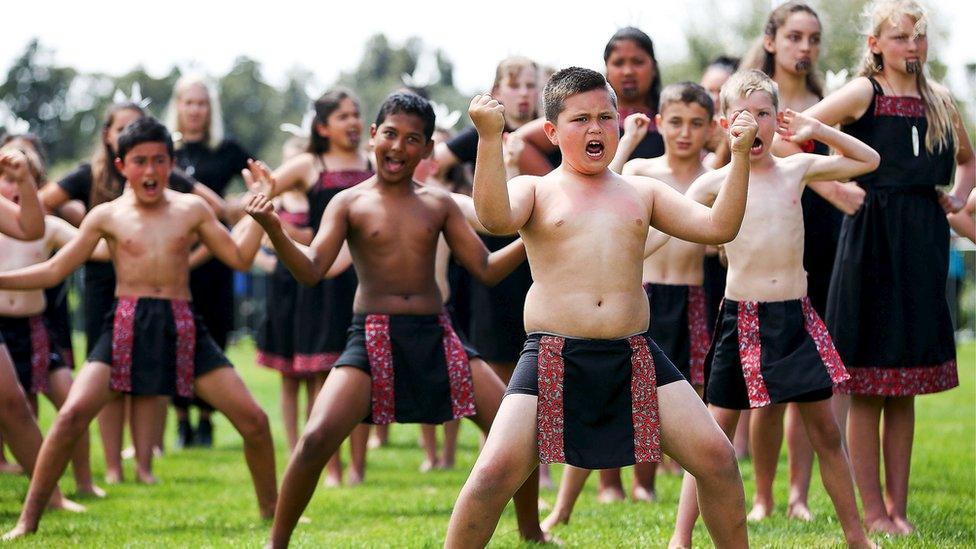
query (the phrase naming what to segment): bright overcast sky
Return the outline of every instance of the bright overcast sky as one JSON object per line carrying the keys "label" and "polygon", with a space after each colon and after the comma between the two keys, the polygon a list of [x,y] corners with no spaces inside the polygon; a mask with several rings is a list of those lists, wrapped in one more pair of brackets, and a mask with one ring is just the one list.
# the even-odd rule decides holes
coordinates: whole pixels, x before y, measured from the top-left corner
{"label": "bright overcast sky", "polygon": [[[380,31],[397,44],[411,36],[420,36],[427,46],[443,48],[455,64],[455,83],[463,92],[474,92],[490,85],[495,63],[508,54],[523,54],[555,68],[572,64],[602,69],[602,46],[619,26],[634,25],[644,29],[655,41],[658,57],[665,63],[685,57],[683,31],[690,24],[689,17],[704,15],[706,3],[699,1],[632,0],[604,2],[540,2],[504,0],[476,2],[369,0],[313,2],[278,0],[268,2],[187,0],[114,1],[88,0],[77,2],[35,0],[4,5],[5,28],[0,33],[0,70],[6,70],[31,37],[38,36],[44,46],[55,50],[56,62],[82,70],[121,74],[141,63],[152,74],[161,75],[175,63],[217,74],[225,73],[238,55],[247,55],[261,62],[267,79],[277,84],[289,68],[300,65],[312,71],[321,87],[332,83],[341,71],[354,67],[360,58],[365,38]],[[952,85],[957,94],[966,94],[963,65],[976,61],[976,2],[965,0],[928,0],[939,5],[940,20],[953,25],[949,44],[936,43],[941,58],[950,64]],[[720,21],[710,21],[708,28],[726,32]],[[735,5],[725,0],[718,0],[718,5]]]}

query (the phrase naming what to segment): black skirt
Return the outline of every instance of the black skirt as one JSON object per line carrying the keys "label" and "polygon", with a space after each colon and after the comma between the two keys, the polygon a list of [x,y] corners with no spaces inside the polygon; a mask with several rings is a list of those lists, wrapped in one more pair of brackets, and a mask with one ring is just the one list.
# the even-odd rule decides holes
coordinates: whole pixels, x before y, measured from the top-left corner
{"label": "black skirt", "polygon": [[690,383],[699,386],[704,385],[704,363],[711,341],[711,331],[707,322],[706,297],[703,287],[697,286],[645,283],[644,288],[648,298],[650,309],[650,325],[648,334]]}
{"label": "black skirt", "polygon": [[265,313],[256,336],[256,363],[274,369],[286,376],[295,377],[306,375],[311,372],[300,372],[295,369],[294,356],[298,332],[297,301],[299,283],[282,263],[278,261],[273,272],[266,277],[267,291]]}
{"label": "black skirt", "polygon": [[294,369],[299,372],[311,373],[327,371],[334,366],[336,361],[346,346],[347,333],[352,323],[352,308],[358,281],[355,271],[351,268],[334,279],[323,280],[311,287],[301,285],[297,287]]}
{"label": "black skirt", "polygon": [[945,291],[948,268],[949,233],[947,221],[933,186],[869,187],[864,205],[855,215],[844,218],[828,301],[826,320],[838,350],[853,377],[838,387],[838,391],[856,395],[905,396],[945,391],[958,385],[954,337]]}

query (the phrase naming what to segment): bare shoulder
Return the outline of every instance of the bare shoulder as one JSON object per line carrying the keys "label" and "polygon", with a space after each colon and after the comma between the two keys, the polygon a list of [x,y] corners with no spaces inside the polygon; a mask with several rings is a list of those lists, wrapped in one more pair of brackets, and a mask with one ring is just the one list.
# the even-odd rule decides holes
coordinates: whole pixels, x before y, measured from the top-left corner
{"label": "bare shoulder", "polygon": [[417,196],[427,203],[434,205],[440,208],[444,208],[456,206],[456,202],[449,191],[430,185],[415,184],[414,191]]}
{"label": "bare shoulder", "polygon": [[[206,201],[201,196],[191,193],[181,193],[167,189],[166,192],[166,199],[172,204],[182,209],[184,208],[197,214],[201,208],[206,211],[212,211]],[[202,211],[198,213],[204,213]]]}
{"label": "bare shoulder", "polygon": [[662,163],[661,158],[636,158],[628,161],[624,166],[622,171],[622,175],[635,175],[651,177],[658,177]]}

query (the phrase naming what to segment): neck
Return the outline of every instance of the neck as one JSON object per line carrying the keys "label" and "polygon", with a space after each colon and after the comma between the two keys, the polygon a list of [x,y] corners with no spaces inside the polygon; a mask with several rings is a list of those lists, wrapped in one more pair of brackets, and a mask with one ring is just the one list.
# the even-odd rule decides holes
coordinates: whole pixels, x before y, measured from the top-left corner
{"label": "neck", "polygon": [[767,152],[760,157],[756,159],[750,159],[750,169],[755,170],[765,170],[773,168],[775,166],[775,162],[770,152]]}
{"label": "neck", "polygon": [[674,176],[675,180],[683,184],[690,184],[703,169],[699,155],[694,155],[684,158],[680,158],[673,155],[666,154],[665,159],[668,166]]}
{"label": "neck", "polygon": [[194,143],[204,141],[205,133],[202,129],[197,131],[182,131],[182,137],[183,141],[189,143]]}
{"label": "neck", "polygon": [[399,194],[408,194],[413,193],[414,187],[413,175],[412,173],[400,179],[392,180],[384,179],[380,174],[376,175],[377,179],[378,187],[381,192]]}
{"label": "neck", "polygon": [[886,66],[878,75],[882,77],[882,81],[887,84],[890,89],[891,94],[897,96],[919,96],[917,75],[891,69]]}
{"label": "neck", "polygon": [[783,110],[786,108],[792,108],[797,111],[804,110],[804,106],[805,100],[813,93],[806,87],[806,75],[802,74],[792,74],[779,70],[774,79],[778,87],[779,103],[779,110]]}

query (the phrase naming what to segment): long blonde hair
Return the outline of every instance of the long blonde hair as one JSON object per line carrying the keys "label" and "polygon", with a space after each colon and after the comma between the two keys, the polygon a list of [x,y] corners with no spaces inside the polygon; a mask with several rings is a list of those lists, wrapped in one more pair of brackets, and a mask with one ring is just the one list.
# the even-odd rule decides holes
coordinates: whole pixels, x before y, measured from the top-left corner
{"label": "long blonde hair", "polygon": [[[926,150],[931,154],[935,154],[945,149],[953,142],[955,128],[952,120],[953,104],[949,94],[934,88],[928,81],[924,65],[917,74],[917,87],[926,109],[927,129],[925,139]],[[866,24],[865,32],[867,36],[879,37],[886,23],[895,26],[904,15],[914,20],[915,35],[924,35],[927,31],[928,18],[925,10],[916,0],[877,0],[866,6],[863,14]],[[871,52],[870,47],[866,45],[858,72],[858,76],[873,77],[882,72],[885,64],[881,55]]]}
{"label": "long blonde hair", "polygon": [[186,144],[182,136],[182,129],[179,122],[178,105],[181,96],[189,87],[200,86],[207,90],[209,106],[208,124],[204,134],[205,145],[212,150],[216,149],[224,139],[224,131],[219,96],[213,83],[208,79],[200,75],[191,74],[180,77],[174,85],[174,89],[166,109],[165,118],[165,124],[173,135],[175,148],[179,149]]}

